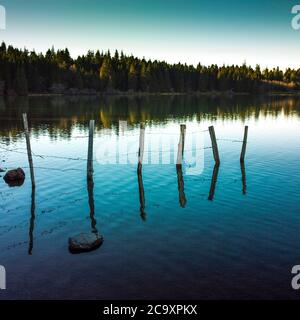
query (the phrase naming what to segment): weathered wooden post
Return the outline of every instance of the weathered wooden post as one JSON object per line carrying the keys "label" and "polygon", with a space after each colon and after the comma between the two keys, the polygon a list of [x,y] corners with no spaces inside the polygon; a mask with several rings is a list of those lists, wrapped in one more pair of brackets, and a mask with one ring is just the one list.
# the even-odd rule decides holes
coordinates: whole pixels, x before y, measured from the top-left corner
{"label": "weathered wooden post", "polygon": [[182,124],[181,126],[180,124],[180,132],[182,139],[182,156],[184,155],[185,141],[186,129],[186,125]]}
{"label": "weathered wooden post", "polygon": [[142,170],[142,166],[144,154],[144,149],[145,131],[145,126],[142,122],[140,125],[140,134],[139,143],[138,160],[138,170],[140,171]]}
{"label": "weathered wooden post", "polygon": [[30,171],[32,186],[34,189],[35,187],[35,178],[34,174],[33,163],[31,147],[30,141],[28,124],[27,115],[26,113],[23,113],[23,121],[25,132],[26,142],[28,159],[29,163]]}
{"label": "weathered wooden post", "polygon": [[216,164],[220,164],[220,161],[218,148],[217,141],[215,133],[214,126],[210,126],[209,129],[210,136],[212,144],[213,153],[215,162]]}
{"label": "weathered wooden post", "polygon": [[90,120],[89,127],[89,135],[88,148],[88,152],[87,171],[87,176],[89,179],[93,179],[93,138],[94,132],[95,120]]}
{"label": "weathered wooden post", "polygon": [[176,168],[178,184],[179,200],[180,206],[184,208],[186,204],[187,201],[185,196],[184,187],[184,182],[182,170],[182,161],[184,153],[184,145],[185,139],[186,125],[180,125],[180,136],[178,146],[177,159],[176,164]]}
{"label": "weathered wooden post", "polygon": [[245,126],[244,133],[243,143],[242,148],[240,159],[240,162],[244,162],[246,150],[247,145],[248,131],[248,126]]}
{"label": "weathered wooden post", "polygon": [[178,165],[182,165],[182,160],[184,152],[184,145],[185,131],[186,127],[185,125],[181,125],[180,128],[180,136],[178,146],[177,159],[176,164]]}
{"label": "weathered wooden post", "polygon": [[87,174],[87,186],[89,203],[90,211],[91,224],[92,232],[96,234],[98,234],[98,232],[96,228],[95,211],[94,202],[94,187],[93,172],[94,174],[93,165],[93,140],[94,132],[95,120],[90,120],[89,127],[89,132],[88,153]]}
{"label": "weathered wooden post", "polygon": [[219,170],[220,165],[219,164],[215,164],[212,177],[208,200],[213,201],[214,198],[216,185],[218,176]]}

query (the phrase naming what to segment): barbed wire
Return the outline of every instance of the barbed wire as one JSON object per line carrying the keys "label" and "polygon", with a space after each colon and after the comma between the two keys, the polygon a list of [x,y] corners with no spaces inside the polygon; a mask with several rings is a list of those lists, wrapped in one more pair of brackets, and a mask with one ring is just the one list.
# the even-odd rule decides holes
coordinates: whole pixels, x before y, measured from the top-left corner
{"label": "barbed wire", "polygon": [[[180,136],[180,133],[170,132],[149,132],[145,131],[145,136],[150,135],[155,135]],[[119,138],[123,138],[137,137],[141,135],[138,131],[137,133],[124,134],[120,134],[116,136]],[[243,142],[243,140],[238,140],[234,138],[218,138],[217,141],[239,142]],[[196,130],[198,131],[186,132],[185,136],[186,135],[187,136],[192,134],[196,134],[208,132],[210,130]],[[95,141],[97,138],[101,138],[105,136],[110,136],[114,134],[116,132],[113,132],[109,133],[102,133],[99,135],[95,135],[94,137]],[[89,138],[89,135],[86,135],[82,136],[71,136],[67,138],[74,139],[85,139]],[[4,142],[0,142],[0,144],[4,145],[8,145]],[[61,137],[64,138],[66,137]]]}
{"label": "barbed wire", "polygon": [[[88,161],[88,159],[86,158],[76,157],[57,156],[53,155],[47,155],[35,154],[33,151],[32,154],[34,157],[38,157],[42,159],[49,158],[59,159],[63,160],[80,161]],[[176,152],[176,148],[171,150],[148,150],[144,151],[144,154],[159,153],[161,154],[166,153],[172,153]],[[105,159],[109,159],[113,157],[125,157],[130,155],[134,155],[138,156],[138,151],[134,152],[128,153],[117,153],[114,155],[107,157],[105,157]],[[0,148],[2,150],[6,150],[4,151],[9,152],[27,155],[27,152],[22,152],[17,150],[13,150],[1,147]],[[201,148],[185,150],[185,152],[193,152],[207,149],[211,149],[213,147],[205,147]],[[91,161],[95,162],[99,161],[99,157],[98,159],[94,159]]]}
{"label": "barbed wire", "polygon": [[[45,155],[37,154],[32,151],[31,151],[33,156],[35,157],[39,157],[43,159],[46,158],[54,158],[68,160],[83,160],[87,161],[87,159],[80,159],[79,157],[77,158],[59,156],[49,155]],[[27,152],[24,152],[18,151],[18,148],[14,150],[1,147],[0,148],[0,149],[5,151],[7,152],[11,152],[20,154],[24,154],[27,155]]]}
{"label": "barbed wire", "polygon": [[[38,154],[32,151],[32,155],[35,157],[38,157],[42,159],[48,158],[64,160],[73,161],[88,161],[87,158],[67,156],[52,155]],[[0,149],[6,152],[10,152],[20,154],[27,154],[27,148],[21,148],[21,147],[13,149],[2,147],[0,145]],[[146,136],[153,135],[173,135],[180,136],[180,132],[159,132],[152,131],[148,132],[144,132]],[[120,154],[122,153],[117,153],[111,156],[104,157],[104,161],[106,159],[121,157],[127,157],[131,155],[135,155],[138,156],[138,151],[135,152],[127,153]],[[154,153],[158,153],[163,154],[176,152],[173,148],[172,150],[149,150],[143,153],[145,154]],[[240,143],[244,141],[233,138],[218,138],[217,141],[224,141],[231,142],[236,143],[234,142]],[[135,133],[131,133],[125,134],[122,133],[118,135],[118,138],[123,137],[127,137],[140,136],[140,131]],[[198,130],[190,132],[186,132],[186,136],[193,134],[197,134],[202,133],[210,131],[206,129],[207,130]],[[185,152],[193,152],[206,149],[210,149],[213,147],[204,147],[202,148],[189,150],[185,150]],[[71,136],[70,139],[84,139],[89,137],[89,135],[82,136]],[[114,132],[105,133],[102,132],[98,137],[94,137],[96,138],[114,134]],[[7,143],[1,141],[0,144],[7,146]],[[94,162],[99,160],[99,158],[91,160]],[[20,151],[25,149],[26,151]]]}
{"label": "barbed wire", "polygon": [[228,139],[224,138],[226,139],[219,138],[221,139],[217,139],[217,141],[224,141],[237,143],[241,143],[244,141],[242,140],[238,140],[227,138]]}
{"label": "barbed wire", "polygon": [[[58,168],[46,167],[34,166],[34,169],[48,170],[55,171],[59,171],[63,172],[68,171],[80,171],[80,172],[84,170],[73,168],[66,168],[62,169]],[[25,166],[21,168],[25,169],[30,169],[30,167],[28,166]]]}

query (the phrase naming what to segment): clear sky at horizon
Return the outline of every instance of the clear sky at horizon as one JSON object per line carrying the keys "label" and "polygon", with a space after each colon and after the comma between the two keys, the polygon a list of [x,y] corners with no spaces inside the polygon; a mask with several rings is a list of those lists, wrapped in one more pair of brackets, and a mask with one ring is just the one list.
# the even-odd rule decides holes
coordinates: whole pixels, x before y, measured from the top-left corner
{"label": "clear sky at horizon", "polygon": [[6,7],[7,25],[6,30],[0,30],[0,39],[15,46],[44,52],[53,45],[56,49],[68,47],[73,57],[85,53],[89,50],[117,50],[140,57],[163,60],[173,63],[179,62],[193,64],[200,62],[206,65],[214,63],[220,64],[241,64],[245,61],[252,65],[259,64],[270,67],[279,66],[284,69],[289,66],[300,68],[300,30],[296,31],[291,26],[292,15],[291,10],[294,5],[300,4],[300,0],[261,0],[245,1],[229,0],[225,1],[217,0],[108,0],[59,0],[0,0],[0,4]]}

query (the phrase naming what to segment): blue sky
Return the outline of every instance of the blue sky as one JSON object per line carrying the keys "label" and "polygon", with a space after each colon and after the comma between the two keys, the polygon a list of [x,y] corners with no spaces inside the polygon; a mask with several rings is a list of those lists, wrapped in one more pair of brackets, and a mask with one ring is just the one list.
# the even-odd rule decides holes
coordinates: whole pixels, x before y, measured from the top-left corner
{"label": "blue sky", "polygon": [[172,63],[181,62],[191,64],[196,64],[200,62],[207,65],[212,63],[223,64],[241,64],[245,61],[254,66],[257,62],[263,66],[300,67],[300,31],[293,30],[291,26],[292,15],[291,10],[294,5],[300,4],[300,0],[259,0],[246,1],[229,0],[225,1],[215,0],[105,0],[0,0],[0,4],[5,6],[7,18],[7,29],[0,31],[0,39],[15,46],[43,52],[52,45],[56,48],[69,48],[72,56],[85,53],[89,50],[122,50],[126,53],[153,59],[165,60]]}

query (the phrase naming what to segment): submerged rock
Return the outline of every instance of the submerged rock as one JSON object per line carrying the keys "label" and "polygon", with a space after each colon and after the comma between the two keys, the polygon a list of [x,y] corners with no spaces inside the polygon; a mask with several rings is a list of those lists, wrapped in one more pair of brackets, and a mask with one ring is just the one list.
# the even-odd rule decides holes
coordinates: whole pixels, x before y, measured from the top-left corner
{"label": "submerged rock", "polygon": [[70,238],[69,239],[69,249],[71,253],[78,253],[87,252],[95,250],[101,246],[103,242],[103,236],[96,233],[82,233],[78,235]]}
{"label": "submerged rock", "polygon": [[3,178],[8,185],[13,187],[14,186],[19,186],[23,185],[25,178],[25,172],[20,168],[16,168],[18,169],[10,170],[8,171]]}
{"label": "submerged rock", "polygon": [[1,168],[0,167],[0,172],[5,172],[5,170]]}

